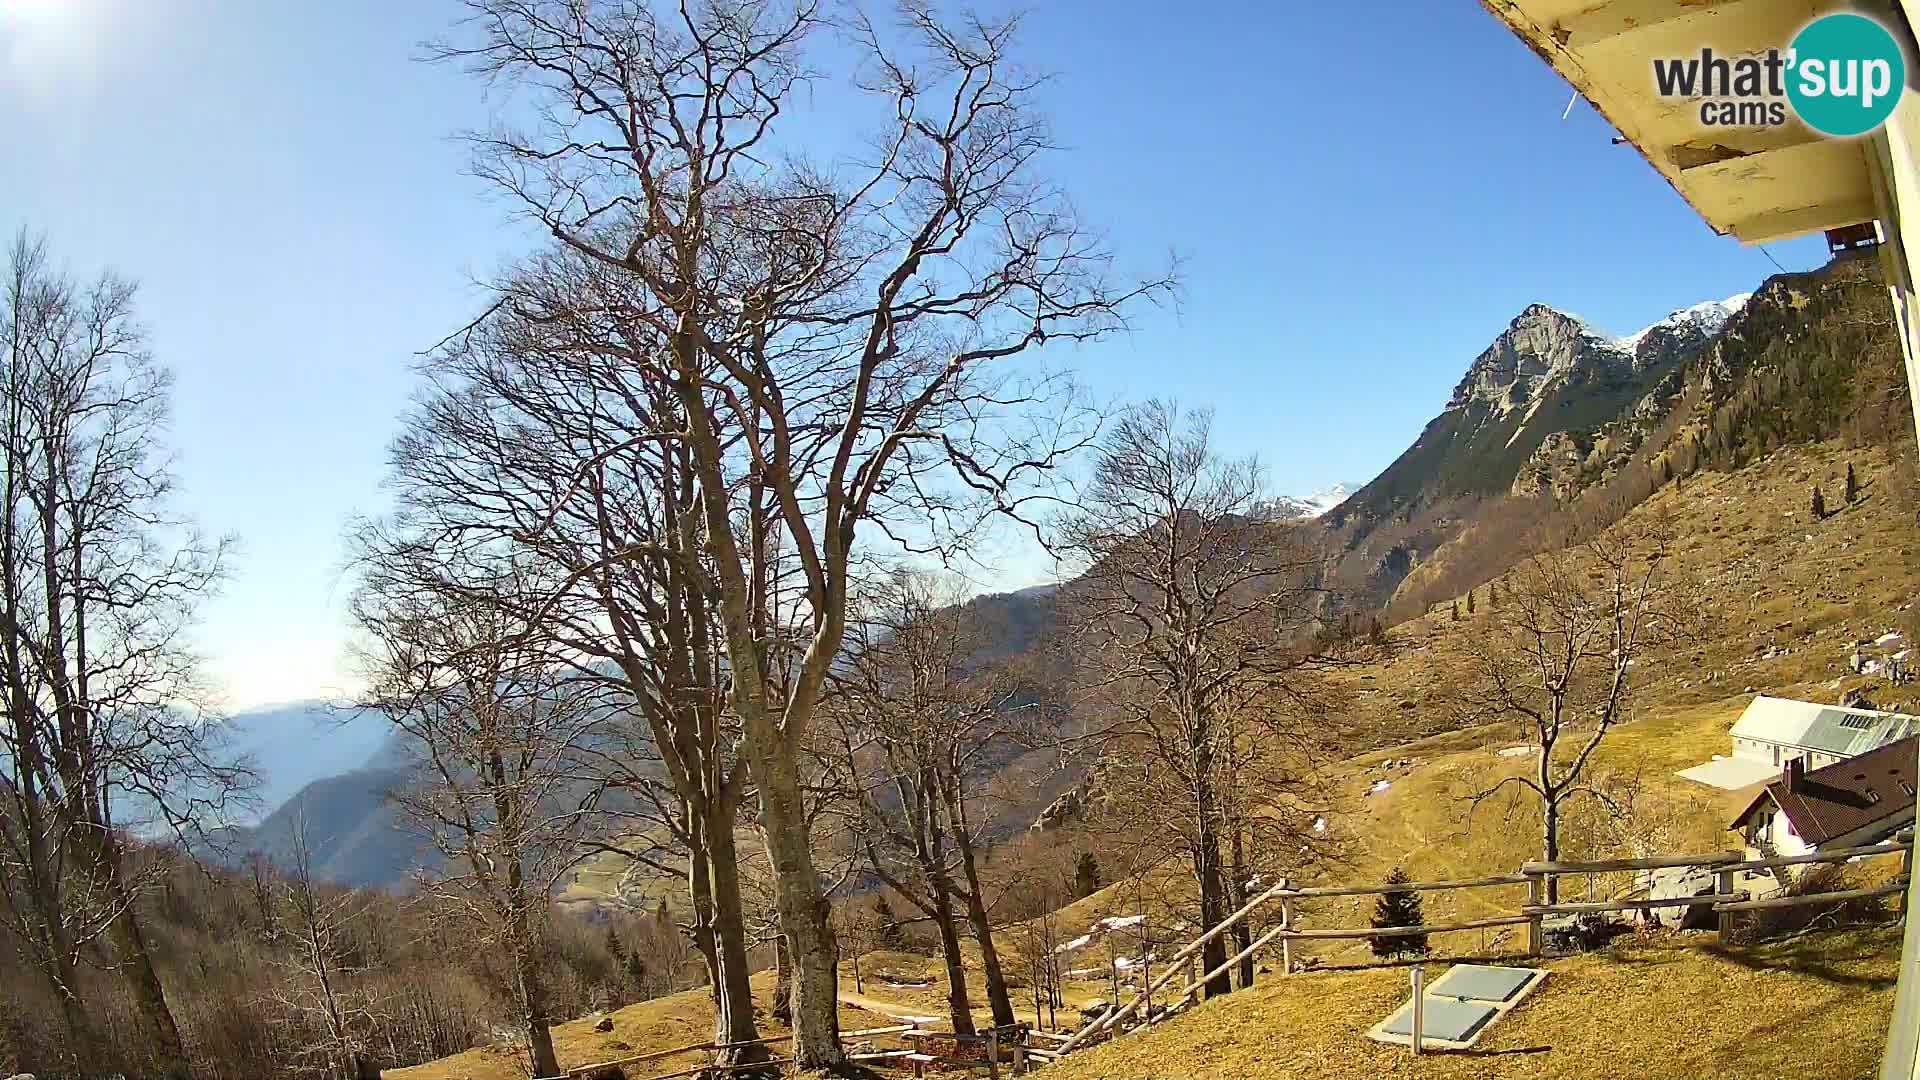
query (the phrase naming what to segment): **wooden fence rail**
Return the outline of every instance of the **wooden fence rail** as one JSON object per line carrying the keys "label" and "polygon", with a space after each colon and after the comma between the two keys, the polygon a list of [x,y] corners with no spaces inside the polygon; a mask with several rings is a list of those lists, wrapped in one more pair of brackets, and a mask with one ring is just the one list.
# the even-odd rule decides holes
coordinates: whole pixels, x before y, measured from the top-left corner
{"label": "wooden fence rail", "polygon": [[[1192,979],[1168,1000],[1170,1013],[1192,1002],[1205,985],[1251,955],[1277,941],[1283,948],[1283,972],[1292,973],[1291,943],[1298,940],[1347,940],[1435,934],[1518,925],[1528,925],[1527,955],[1538,957],[1544,949],[1544,919],[1550,916],[1640,911],[1707,906],[1719,915],[1721,933],[1729,932],[1733,913],[1880,897],[1905,891],[1912,876],[1914,829],[1899,831],[1889,842],[1782,857],[1748,859],[1738,850],[1640,858],[1526,863],[1516,873],[1478,878],[1352,886],[1292,888],[1286,879],[1271,887],[1176,953],[1166,964],[1166,970],[1123,1007],[1106,1011],[1066,1038],[1057,1049],[1040,1056],[1043,1061],[1071,1052],[1095,1038],[1122,1033],[1126,1021],[1152,1000],[1206,944],[1272,901],[1281,904],[1281,922],[1224,962]],[[1528,897],[1515,914],[1407,927],[1373,928],[1300,928],[1297,905],[1300,900],[1410,892],[1496,888],[1527,885]],[[1738,873],[1814,864],[1835,864],[1857,858],[1900,853],[1906,855],[1899,879],[1878,887],[1753,900],[1749,893],[1732,888]],[[1694,867],[1715,872],[1718,887],[1711,893],[1671,898],[1545,903],[1547,881],[1555,877]],[[1166,1015],[1157,1012],[1143,1018],[1148,1026]]]}

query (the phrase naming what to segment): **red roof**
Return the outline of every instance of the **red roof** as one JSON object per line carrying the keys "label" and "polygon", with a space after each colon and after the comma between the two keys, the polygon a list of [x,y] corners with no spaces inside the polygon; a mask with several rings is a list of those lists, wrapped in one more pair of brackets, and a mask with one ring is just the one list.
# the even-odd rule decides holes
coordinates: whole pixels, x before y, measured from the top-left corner
{"label": "red roof", "polygon": [[1915,785],[1920,779],[1920,736],[1911,736],[1834,764],[1805,772],[1791,791],[1786,775],[1772,782],[1735,818],[1736,826],[1747,819],[1763,800],[1770,800],[1785,814],[1797,837],[1814,847],[1896,815],[1912,819],[1915,807]]}

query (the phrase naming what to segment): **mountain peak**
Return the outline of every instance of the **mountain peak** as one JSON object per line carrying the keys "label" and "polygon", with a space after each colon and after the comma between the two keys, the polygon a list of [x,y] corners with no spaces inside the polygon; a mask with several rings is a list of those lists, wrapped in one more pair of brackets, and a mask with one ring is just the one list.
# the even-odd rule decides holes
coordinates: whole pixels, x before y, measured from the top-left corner
{"label": "mountain peak", "polygon": [[1624,366],[1633,354],[1582,319],[1538,302],[1528,305],[1471,365],[1456,388],[1447,408],[1459,408],[1475,402],[1486,402],[1503,414],[1532,403],[1548,383],[1579,368]]}
{"label": "mountain peak", "polygon": [[1320,517],[1343,502],[1363,485],[1356,482],[1342,482],[1335,483],[1305,496],[1282,495],[1265,500],[1254,509],[1253,516],[1267,520],[1300,520]]}

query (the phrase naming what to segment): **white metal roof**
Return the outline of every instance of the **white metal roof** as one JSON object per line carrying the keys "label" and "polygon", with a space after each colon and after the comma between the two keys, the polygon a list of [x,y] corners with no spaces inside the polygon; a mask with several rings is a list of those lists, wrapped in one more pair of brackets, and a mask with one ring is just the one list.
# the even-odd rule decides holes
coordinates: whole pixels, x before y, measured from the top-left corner
{"label": "white metal roof", "polygon": [[1748,739],[1849,757],[1865,752],[1920,731],[1920,718],[1889,712],[1850,708],[1762,695],[1755,698],[1735,724],[1731,732],[1735,739]]}

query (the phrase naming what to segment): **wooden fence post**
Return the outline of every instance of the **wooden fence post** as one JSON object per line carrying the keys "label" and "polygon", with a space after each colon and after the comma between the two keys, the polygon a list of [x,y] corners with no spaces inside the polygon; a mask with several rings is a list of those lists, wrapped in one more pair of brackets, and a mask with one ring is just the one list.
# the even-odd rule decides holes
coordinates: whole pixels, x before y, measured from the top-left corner
{"label": "wooden fence post", "polygon": [[1412,1055],[1418,1057],[1422,1051],[1424,979],[1423,967],[1416,963],[1411,970],[1412,998],[1411,1025],[1410,1031]]}
{"label": "wooden fence post", "polygon": [[[1539,913],[1535,912],[1529,915],[1527,926],[1528,956],[1538,958],[1543,954],[1543,918]],[[1537,908],[1545,903],[1545,876],[1541,873],[1528,873],[1529,907]]]}
{"label": "wooden fence post", "polygon": [[[1736,920],[1735,913],[1728,911],[1718,911],[1717,932],[1722,945],[1728,944]],[[1736,880],[1736,872],[1730,869],[1721,869],[1716,876],[1716,891],[1722,895],[1732,895]]]}
{"label": "wooden fence post", "polygon": [[1283,974],[1290,975],[1293,969],[1291,932],[1294,928],[1292,906],[1290,900],[1283,897],[1281,901],[1281,925],[1287,933],[1282,935],[1282,952]]}
{"label": "wooden fence post", "polygon": [[989,1029],[987,1040],[987,1052],[990,1080],[999,1080],[1000,1075],[998,1058],[999,1048],[999,1026],[994,1026]]}

